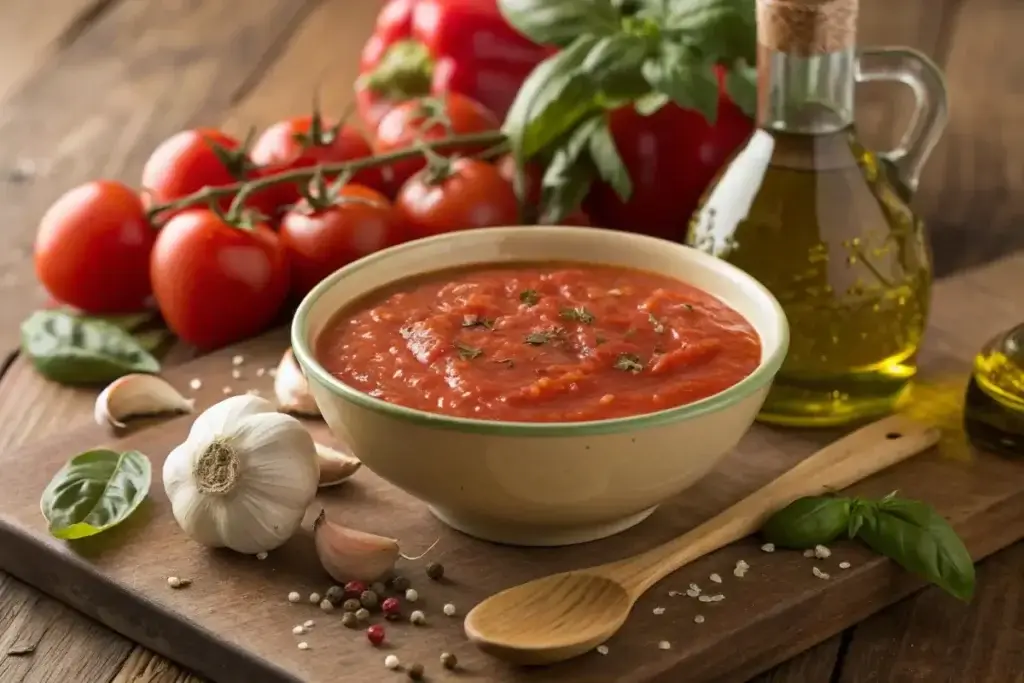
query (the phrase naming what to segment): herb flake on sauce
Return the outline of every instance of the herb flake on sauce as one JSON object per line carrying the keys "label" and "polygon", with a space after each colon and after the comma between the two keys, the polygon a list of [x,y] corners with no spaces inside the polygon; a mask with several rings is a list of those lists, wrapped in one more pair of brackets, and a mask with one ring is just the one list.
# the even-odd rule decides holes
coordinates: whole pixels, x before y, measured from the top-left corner
{"label": "herb flake on sauce", "polygon": [[492,330],[494,326],[494,320],[490,320],[476,315],[468,315],[463,318],[462,327],[465,328],[472,328],[481,327],[490,330]]}
{"label": "herb flake on sauce", "polygon": [[460,342],[455,342],[455,347],[461,359],[466,360],[472,360],[483,354],[483,351],[479,348],[469,346]]}
{"label": "herb flake on sauce", "polygon": [[536,346],[543,345],[557,338],[563,331],[559,328],[553,328],[552,330],[529,333],[524,339],[525,343]]}
{"label": "herb flake on sauce", "polygon": [[506,365],[509,368],[513,368],[515,365],[514,359],[508,358],[502,358],[500,359],[494,359],[492,362]]}
{"label": "herb flake on sauce", "polygon": [[583,306],[577,306],[579,307],[567,308],[563,308],[560,312],[560,318],[568,320],[574,320],[588,325],[593,323],[595,319],[593,315]]}
{"label": "herb flake on sauce", "polygon": [[519,293],[519,300],[526,305],[531,307],[537,304],[540,298],[540,296],[536,290],[528,289]]}
{"label": "herb flake on sauce", "polygon": [[642,371],[644,366],[637,355],[633,354],[621,354],[616,361],[613,367],[616,369],[629,372],[636,374]]}
{"label": "herb flake on sauce", "polygon": [[656,333],[660,334],[664,332],[664,326],[652,313],[648,313],[648,318],[653,328]]}

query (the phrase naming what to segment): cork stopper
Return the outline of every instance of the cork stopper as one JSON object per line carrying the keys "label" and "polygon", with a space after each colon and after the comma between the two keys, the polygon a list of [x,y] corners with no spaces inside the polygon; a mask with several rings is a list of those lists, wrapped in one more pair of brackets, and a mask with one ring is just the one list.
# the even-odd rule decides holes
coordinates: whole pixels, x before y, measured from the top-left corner
{"label": "cork stopper", "polygon": [[763,46],[776,51],[801,56],[809,56],[840,51],[854,46],[856,39],[856,26],[859,0],[757,0],[757,15],[758,41]]}

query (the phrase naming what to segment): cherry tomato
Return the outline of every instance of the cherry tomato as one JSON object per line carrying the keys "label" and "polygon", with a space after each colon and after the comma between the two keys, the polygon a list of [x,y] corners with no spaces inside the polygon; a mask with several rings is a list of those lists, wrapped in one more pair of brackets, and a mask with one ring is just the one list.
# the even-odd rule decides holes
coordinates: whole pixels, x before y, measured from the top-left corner
{"label": "cherry tomato", "polygon": [[194,208],[177,214],[163,226],[156,241],[150,261],[150,275],[157,304],[170,329],[183,340],[206,351],[239,341],[262,331],[274,320],[287,296],[289,283],[287,255],[276,234],[263,224],[257,224],[248,229],[233,227],[209,209]]}
{"label": "cherry tomato", "polygon": [[[239,152],[240,144],[236,139],[218,130],[201,128],[181,132],[167,139],[155,149],[145,164],[142,173],[141,184],[149,202],[156,203],[166,203],[191,194],[207,186],[220,186],[229,185],[246,178],[249,166],[244,154]],[[230,204],[232,196],[225,196],[218,202],[225,211]]]}
{"label": "cherry tomato", "polygon": [[[250,152],[251,160],[260,167],[271,167],[278,170],[293,169],[323,164],[343,163],[372,155],[371,146],[358,130],[348,125],[337,126],[333,121],[321,119],[316,113],[280,121],[266,129],[255,142]],[[385,178],[381,168],[370,168],[357,173],[351,182],[382,191],[385,187]],[[291,204],[299,200],[300,194],[297,186],[289,184],[285,185],[290,201],[285,202]]]}
{"label": "cherry tomato", "polygon": [[512,186],[500,173],[496,167],[486,162],[461,157],[450,162],[450,174],[433,182],[429,169],[412,177],[400,190],[395,205],[413,239],[465,229],[491,226],[514,225],[519,223],[518,205]]}
{"label": "cherry tomato", "polygon": [[366,255],[401,242],[402,238],[399,219],[387,198],[379,192],[361,185],[349,184],[340,189],[338,198],[330,207],[315,209],[304,202],[286,214],[282,220],[279,233],[281,241],[288,253],[292,272],[292,291],[299,296],[304,295],[318,283],[339,268]]}
{"label": "cherry tomato", "polygon": [[136,192],[121,183],[107,180],[88,182],[71,190],[58,199],[42,217],[34,245],[34,260],[37,277],[50,295],[60,301],[89,313],[102,314],[134,312],[144,308],[150,296],[149,257],[158,233],[148,222],[142,201]]}
{"label": "cherry tomato", "polygon": [[632,179],[633,191],[628,202],[623,202],[610,187],[602,183],[596,184],[584,204],[591,216],[603,227],[642,232],[670,239],[681,239],[704,191],[720,169],[752,132],[753,122],[724,94],[720,97],[717,121],[710,125],[700,113],[669,104],[650,116],[641,116],[631,105],[615,110],[610,114],[610,126],[617,149]]}
{"label": "cherry tomato", "polygon": [[[395,107],[382,118],[378,127],[374,147],[376,153],[381,154],[412,147],[420,140],[433,140],[455,135],[474,133],[497,129],[501,123],[495,115],[473,99],[457,93],[448,93],[440,98],[421,98],[402,103]],[[399,186],[426,165],[423,157],[415,157],[391,164],[395,186]],[[446,155],[461,154],[470,154],[481,151],[481,147],[452,147],[439,152]],[[450,122],[450,129],[443,124],[444,118]]]}

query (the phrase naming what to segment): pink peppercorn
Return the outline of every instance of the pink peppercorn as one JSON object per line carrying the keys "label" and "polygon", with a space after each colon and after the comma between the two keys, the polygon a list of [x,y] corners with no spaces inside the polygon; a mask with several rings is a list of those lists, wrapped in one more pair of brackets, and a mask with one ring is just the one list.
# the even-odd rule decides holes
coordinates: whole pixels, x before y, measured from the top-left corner
{"label": "pink peppercorn", "polygon": [[367,628],[366,634],[369,641],[375,646],[379,646],[385,641],[385,630],[383,626],[378,624],[379,625],[373,625]]}
{"label": "pink peppercorn", "polygon": [[395,597],[390,597],[381,602],[381,609],[385,617],[386,618],[393,619],[400,616],[401,606],[400,601]]}
{"label": "pink peppercorn", "polygon": [[367,585],[363,582],[359,581],[349,581],[344,586],[343,591],[346,598],[354,598],[358,599],[367,589]]}

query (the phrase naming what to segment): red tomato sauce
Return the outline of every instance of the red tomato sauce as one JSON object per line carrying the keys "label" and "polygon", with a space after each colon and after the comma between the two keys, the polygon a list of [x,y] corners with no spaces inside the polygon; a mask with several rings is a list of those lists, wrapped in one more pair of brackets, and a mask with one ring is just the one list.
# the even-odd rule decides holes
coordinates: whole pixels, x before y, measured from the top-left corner
{"label": "red tomato sauce", "polygon": [[435,273],[400,282],[370,296],[337,316],[317,339],[317,359],[337,379],[369,395],[391,403],[435,413],[478,419],[531,422],[588,421],[639,415],[694,402],[731,387],[755,370],[762,356],[759,335],[741,315],[709,293],[666,276],[613,266],[572,264],[533,264],[506,267],[488,265]]}

